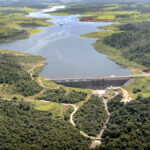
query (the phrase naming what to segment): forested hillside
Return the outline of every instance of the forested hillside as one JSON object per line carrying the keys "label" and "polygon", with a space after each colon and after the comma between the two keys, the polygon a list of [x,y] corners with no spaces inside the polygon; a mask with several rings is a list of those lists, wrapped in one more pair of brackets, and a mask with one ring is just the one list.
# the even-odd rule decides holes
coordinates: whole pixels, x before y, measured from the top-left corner
{"label": "forested hillside", "polygon": [[[91,33],[84,35],[80,35],[83,37],[94,38],[98,38],[96,42],[92,44],[94,46],[96,50],[109,56],[109,58],[121,65],[122,65],[131,69],[133,68],[137,68],[146,72],[150,70],[149,66],[150,54],[150,44],[149,46],[150,40],[150,29],[149,31],[150,23],[150,16],[148,8],[150,8],[149,4],[145,5],[131,4],[121,4],[119,5],[114,5],[110,8],[111,5],[107,8],[105,4],[103,10],[100,10],[93,13],[92,11],[84,13],[93,16],[98,16],[94,19],[100,20],[113,19],[115,22],[116,20],[120,22],[120,24],[115,24],[108,26],[103,27],[99,27],[100,30],[104,30],[104,32],[97,32]],[[112,11],[107,11],[110,10]]]}
{"label": "forested hillside", "polygon": [[14,93],[18,93],[24,96],[30,96],[40,92],[42,89],[35,81],[31,79],[31,77],[23,67],[18,62],[16,58],[17,56],[10,54],[0,52],[0,84],[5,84],[10,86],[13,92]]}
{"label": "forested hillside", "polygon": [[78,149],[87,150],[89,146],[90,141],[82,136],[81,135],[78,130],[73,127],[69,122],[67,122],[60,118],[60,119],[53,117],[51,111],[43,111],[35,110],[30,102],[22,102],[10,101],[0,100],[0,149],[5,149],[10,150],[15,149],[19,149],[26,150],[24,149],[33,150],[49,149],[54,150],[66,149],[73,150]]}
{"label": "forested hillside", "polygon": [[122,57],[129,60],[129,61],[133,61],[147,68],[145,71],[150,71],[150,23],[148,22],[142,22],[144,23],[139,23],[127,24],[119,26],[119,29],[123,31],[125,31],[124,32],[112,34],[112,35],[107,37],[104,39],[104,43],[109,45],[114,48],[119,49],[117,50],[121,52]]}
{"label": "forested hillside", "polygon": [[98,97],[93,95],[83,106],[81,106],[75,115],[74,118],[77,128],[83,131],[90,136],[95,136],[99,133],[101,128],[102,128],[107,117],[107,113],[106,113],[104,105],[102,99],[101,99]]}
{"label": "forested hillside", "polygon": [[105,150],[114,150],[118,149],[121,150],[125,149],[138,150],[146,150],[150,149],[150,111],[149,113],[150,107],[150,98],[143,98],[139,97],[131,102],[125,105],[122,103],[120,103],[121,97],[119,96],[112,100],[108,103],[109,109],[111,113],[110,121],[108,125],[108,127],[105,131],[103,137],[103,144],[98,148],[96,149]]}
{"label": "forested hillside", "polygon": [[66,94],[66,91],[62,88],[59,89],[49,90],[48,90],[38,97],[35,98],[38,100],[43,100],[43,99],[47,101],[53,102],[64,103],[77,103],[81,101],[84,101],[86,99],[87,95],[87,93],[83,92],[77,92],[73,90],[70,93]]}

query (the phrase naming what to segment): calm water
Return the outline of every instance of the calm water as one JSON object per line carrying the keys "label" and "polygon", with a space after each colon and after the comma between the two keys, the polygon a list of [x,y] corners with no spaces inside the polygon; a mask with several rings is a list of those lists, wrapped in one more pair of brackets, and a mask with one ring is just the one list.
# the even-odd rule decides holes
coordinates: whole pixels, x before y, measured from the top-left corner
{"label": "calm water", "polygon": [[[40,75],[51,78],[61,78],[82,77],[98,77],[114,75],[130,75],[130,70],[122,68],[112,61],[108,59],[105,55],[99,53],[90,45],[96,41],[96,39],[81,38],[80,35],[92,32],[98,31],[97,27],[102,26],[109,25],[113,23],[96,23],[80,22],[76,19],[79,15],[61,16],[52,16],[45,14],[41,12],[35,12],[37,13],[32,13],[28,16],[35,17],[40,17],[53,18],[48,22],[52,22],[56,25],[48,27],[39,27],[45,30],[44,32],[30,36],[29,39],[20,40],[8,43],[1,43],[0,48],[15,50],[22,52],[24,52],[42,56],[45,58],[48,65],[46,65]],[[60,25],[63,24],[63,26]]]}

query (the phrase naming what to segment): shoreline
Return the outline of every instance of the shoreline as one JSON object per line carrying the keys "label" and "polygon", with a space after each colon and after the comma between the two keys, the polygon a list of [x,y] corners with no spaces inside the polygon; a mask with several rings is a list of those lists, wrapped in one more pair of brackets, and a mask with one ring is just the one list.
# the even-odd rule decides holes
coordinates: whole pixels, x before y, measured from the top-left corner
{"label": "shoreline", "polygon": [[121,55],[120,51],[108,45],[107,45],[103,42],[104,38],[113,35],[111,34],[116,34],[122,32],[117,29],[118,24],[113,24],[109,26],[98,27],[99,29],[103,29],[104,30],[103,32],[99,31],[97,32],[93,32],[86,34],[80,35],[81,37],[86,38],[95,38],[97,39],[96,42],[92,43],[92,45],[95,49],[98,52],[103,54],[107,56],[108,58],[109,59],[113,61],[118,65],[124,68],[126,68],[130,70],[131,74],[132,75],[141,73],[142,74],[146,72],[142,71],[146,68],[145,67],[140,65],[135,62],[132,61],[132,62],[127,59],[123,58]]}
{"label": "shoreline", "polygon": [[[111,76],[111,74],[109,75],[105,75],[107,76]],[[44,76],[45,75],[40,75],[40,76]],[[106,76],[104,75],[100,77]],[[94,77],[96,78],[96,76],[93,76]],[[46,61],[45,61],[46,63],[48,62]],[[92,77],[92,75],[88,75],[91,76]],[[96,50],[95,48],[94,50]],[[36,55],[35,53],[34,55]],[[78,20],[78,22],[79,22],[79,21]],[[80,35],[80,34],[79,33],[79,35]],[[91,45],[92,45],[92,44],[91,43]],[[110,60],[110,59],[109,58],[109,60]],[[112,74],[113,74],[113,73],[112,72]],[[46,77],[47,76],[45,76],[45,77]],[[49,77],[48,76],[48,78],[49,78]],[[66,78],[67,78],[67,77],[66,76]],[[58,79],[59,79],[59,78],[58,77]]]}

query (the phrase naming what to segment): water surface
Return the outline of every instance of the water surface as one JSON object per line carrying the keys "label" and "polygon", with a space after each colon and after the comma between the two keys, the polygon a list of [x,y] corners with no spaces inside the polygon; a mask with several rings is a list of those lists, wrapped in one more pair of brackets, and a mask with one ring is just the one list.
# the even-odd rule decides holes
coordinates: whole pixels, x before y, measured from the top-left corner
{"label": "water surface", "polygon": [[81,38],[79,35],[97,31],[98,31],[97,27],[102,26],[109,25],[113,23],[99,23],[83,22],[79,22],[77,18],[80,15],[58,16],[51,16],[47,14],[43,14],[42,11],[40,12],[31,13],[29,16],[34,17],[41,17],[52,18],[48,21],[54,23],[54,26],[44,27],[39,27],[45,30],[44,32],[32,35],[31,35],[29,39],[19,40],[7,43],[1,43],[0,48],[15,50],[22,52],[24,52],[42,56],[46,59],[47,64],[44,68],[40,75],[50,78],[67,78],[88,77],[98,77],[114,75],[129,75],[130,71],[119,66],[114,62],[108,59],[107,56],[97,52],[92,45],[97,39]]}

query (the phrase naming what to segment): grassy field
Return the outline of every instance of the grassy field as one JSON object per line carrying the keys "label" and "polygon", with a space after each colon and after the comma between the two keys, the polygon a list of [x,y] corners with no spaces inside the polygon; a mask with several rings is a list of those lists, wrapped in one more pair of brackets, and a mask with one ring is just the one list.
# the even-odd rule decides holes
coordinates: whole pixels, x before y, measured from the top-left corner
{"label": "grassy field", "polygon": [[135,80],[131,85],[127,86],[123,86],[123,88],[127,90],[130,94],[133,99],[135,99],[139,96],[143,96],[141,97],[146,98],[150,97],[150,85],[149,87],[150,81],[150,77],[137,77],[139,78],[135,78]]}
{"label": "grassy field", "polygon": [[[40,29],[36,29],[36,27],[45,26],[47,26],[54,25],[46,20],[50,18],[36,18],[28,17],[27,14],[31,12],[37,11],[39,10],[28,8],[18,8],[20,7],[15,8],[5,7],[1,7],[0,12],[0,42],[7,42],[20,39],[29,38],[30,35],[33,34],[38,33],[44,31]],[[22,27],[31,27],[31,29],[22,29]]]}
{"label": "grassy field", "polygon": [[119,20],[121,17],[119,19],[118,15],[121,15],[119,16],[124,15],[134,15],[141,14],[137,11],[111,11],[101,10],[103,11],[93,12],[92,13],[90,12],[83,13],[83,15],[88,15],[97,16],[97,19],[110,19],[119,21]]}
{"label": "grassy field", "polygon": [[111,31],[107,32],[103,31],[105,32],[96,32],[90,33],[83,35],[81,35],[81,37],[90,38],[103,38],[109,36],[110,36],[115,33],[119,33],[122,31]]}
{"label": "grassy field", "polygon": [[32,105],[33,104],[35,109],[41,111],[50,111],[53,115],[55,117],[59,117],[63,119],[64,118],[63,113],[64,109],[63,111],[63,105],[58,103],[55,103],[51,102],[53,103],[38,101],[32,101]]}
{"label": "grassy field", "polygon": [[113,31],[118,31],[119,29],[118,28],[119,24],[113,24],[111,25],[99,27],[100,30],[104,30]]}
{"label": "grassy field", "polygon": [[[49,89],[52,89],[60,87],[55,83],[50,80],[43,77],[39,77],[39,78],[43,85],[44,86]],[[39,82],[39,80],[36,81]]]}
{"label": "grassy field", "polygon": [[31,28],[33,29],[26,29],[30,34],[30,35],[39,33],[45,31],[42,29],[37,29]]}
{"label": "grassy field", "polygon": [[146,11],[149,7],[145,5],[144,4],[139,7],[139,5],[131,4],[130,5],[124,4],[102,4],[100,5],[96,5],[98,6],[93,5],[89,5],[83,6],[84,5],[78,6],[69,6],[65,9],[61,10],[58,10],[49,14],[60,16],[58,15],[63,16],[71,14],[80,14],[84,16],[85,15],[92,16],[96,16],[96,19],[99,20],[112,20],[124,23],[125,22],[135,22],[150,21],[150,14],[146,12],[142,11],[145,9]]}
{"label": "grassy field", "polygon": [[92,93],[91,89],[84,89],[71,87],[62,86],[65,90],[69,92],[73,91],[80,92],[84,92],[88,94],[91,94]]}

